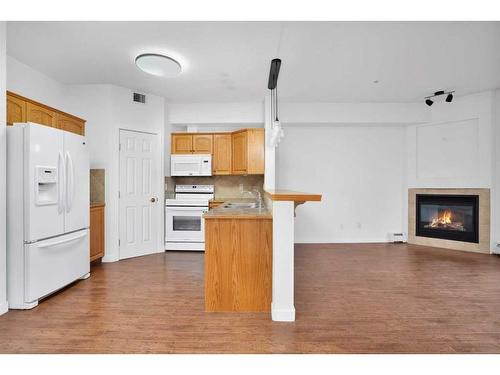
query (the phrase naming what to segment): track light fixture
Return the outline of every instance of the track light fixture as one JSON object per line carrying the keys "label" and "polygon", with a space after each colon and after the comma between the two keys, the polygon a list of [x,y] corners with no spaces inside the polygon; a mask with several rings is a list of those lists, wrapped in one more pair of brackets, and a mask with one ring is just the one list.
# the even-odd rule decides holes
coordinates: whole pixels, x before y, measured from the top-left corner
{"label": "track light fixture", "polygon": [[452,102],[453,98],[453,93],[456,91],[446,91],[440,90],[442,91],[436,91],[433,95],[426,97],[425,98],[425,102],[428,106],[432,106],[432,105],[434,102],[431,98],[447,94],[445,101],[449,103]]}

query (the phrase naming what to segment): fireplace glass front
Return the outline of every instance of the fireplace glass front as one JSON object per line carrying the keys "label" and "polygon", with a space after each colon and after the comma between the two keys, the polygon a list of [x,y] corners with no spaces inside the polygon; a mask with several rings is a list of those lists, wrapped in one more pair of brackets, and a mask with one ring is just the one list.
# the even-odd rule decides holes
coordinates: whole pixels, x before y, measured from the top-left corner
{"label": "fireplace glass front", "polygon": [[478,208],[479,197],[476,195],[451,195],[429,194],[417,194],[416,199],[416,236],[436,238],[477,243],[479,242],[478,223]]}

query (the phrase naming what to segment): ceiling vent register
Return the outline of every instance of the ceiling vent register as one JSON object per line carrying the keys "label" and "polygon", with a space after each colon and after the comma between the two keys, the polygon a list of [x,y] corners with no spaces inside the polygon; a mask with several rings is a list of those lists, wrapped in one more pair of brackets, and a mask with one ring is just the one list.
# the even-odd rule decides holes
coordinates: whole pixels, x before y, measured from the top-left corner
{"label": "ceiling vent register", "polygon": [[133,93],[133,101],[136,102],[145,104],[146,100],[146,95],[138,93]]}

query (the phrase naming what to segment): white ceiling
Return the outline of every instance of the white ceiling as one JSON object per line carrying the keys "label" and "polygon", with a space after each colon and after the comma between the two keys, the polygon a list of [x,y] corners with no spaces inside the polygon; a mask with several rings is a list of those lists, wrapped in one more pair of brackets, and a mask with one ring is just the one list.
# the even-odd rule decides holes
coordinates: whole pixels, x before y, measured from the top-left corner
{"label": "white ceiling", "polygon": [[[13,57],[59,81],[69,84],[109,83],[163,96],[174,102],[217,102],[262,100],[266,91],[270,60],[275,57],[282,58],[282,67],[279,79],[279,95],[281,100],[310,102],[414,102],[439,89],[455,89],[459,95],[500,87],[500,22],[8,22],[7,52]],[[164,79],[146,74],[135,67],[134,58],[140,53],[165,53],[179,60],[184,68],[183,73],[175,78]]]}

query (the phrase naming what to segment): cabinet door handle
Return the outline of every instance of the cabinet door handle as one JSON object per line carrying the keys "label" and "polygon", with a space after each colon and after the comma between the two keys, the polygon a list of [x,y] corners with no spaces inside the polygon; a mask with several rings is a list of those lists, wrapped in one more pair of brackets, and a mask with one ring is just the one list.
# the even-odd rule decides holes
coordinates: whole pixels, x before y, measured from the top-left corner
{"label": "cabinet door handle", "polygon": [[156,202],[156,198],[153,197],[149,200],[153,203]]}

